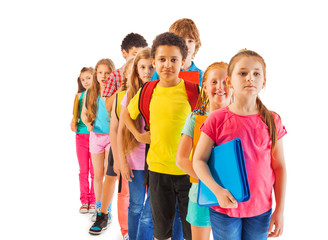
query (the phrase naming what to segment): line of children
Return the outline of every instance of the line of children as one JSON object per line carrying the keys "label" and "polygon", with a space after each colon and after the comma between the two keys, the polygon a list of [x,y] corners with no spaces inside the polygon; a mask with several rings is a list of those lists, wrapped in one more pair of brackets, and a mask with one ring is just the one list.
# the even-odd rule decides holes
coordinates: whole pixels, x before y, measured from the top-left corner
{"label": "line of children", "polygon": [[[122,70],[116,69],[117,75],[112,72],[109,83],[105,82],[107,77],[101,78],[100,72],[109,74],[103,62],[97,63],[93,83],[82,109],[82,119],[90,131],[90,150],[93,155],[101,148],[109,149],[104,140],[99,141],[102,132],[94,133],[94,128],[100,126],[97,110],[104,116],[105,102],[99,94],[106,96],[106,105],[115,117],[115,123],[110,127],[117,129],[113,153],[114,164],[107,169],[122,176],[122,183],[128,181],[130,190],[128,214],[128,234],[121,234],[127,239],[152,239],[152,235],[157,239],[180,239],[174,232],[176,215],[180,215],[184,239],[208,239],[212,227],[214,239],[264,239],[268,237],[281,235],[283,230],[283,217],[286,180],[286,171],[281,138],[287,133],[278,115],[265,107],[257,95],[266,84],[265,63],[262,57],[253,51],[242,51],[233,57],[227,67],[225,63],[213,63],[205,72],[198,109],[195,113],[190,113],[195,107],[194,103],[198,98],[198,87],[192,89],[189,83],[178,77],[180,71],[190,69],[194,64],[191,60],[195,55],[200,45],[199,35],[190,35],[182,23],[188,23],[188,19],[181,19],[172,24],[170,31],[156,36],[151,49],[147,48],[139,51],[133,63],[132,75],[128,81],[131,85],[127,94],[123,93],[113,95],[120,87]],[[212,147],[233,139],[237,137],[242,139],[252,199],[244,203],[237,203],[229,191],[219,186],[213,179],[206,164]],[[200,178],[217,196],[220,206],[202,209],[196,204],[195,195],[197,191],[197,184],[191,184],[189,177]],[[202,125],[200,137],[197,145],[195,122],[198,115],[207,115],[205,111],[212,112]],[[97,181],[100,167],[92,157],[95,168],[95,185],[97,204],[99,197]],[[143,169],[145,156],[149,170],[148,189],[142,185],[146,173]],[[271,216],[272,199],[271,194],[273,188],[276,200],[276,209]],[[149,82],[151,70],[150,60],[156,71],[151,79],[160,79],[155,82]],[[144,91],[151,86],[150,99],[145,98]],[[117,207],[119,211],[127,211],[127,203]],[[194,152],[193,164],[188,158],[192,148]],[[147,103],[149,115],[145,115],[142,109]],[[109,217],[102,208],[98,216]],[[145,145],[150,143],[148,153],[144,155]],[[232,90],[234,94],[234,102],[229,105]],[[151,131],[143,132],[144,122],[140,115],[146,120],[145,129]],[[100,232],[107,227],[107,222],[100,227]],[[103,117],[107,123],[109,129],[109,116]],[[150,51],[151,59],[145,53]],[[200,70],[200,82],[203,74]],[[94,87],[98,82],[99,88]],[[177,31],[179,35],[172,32]]]}
{"label": "line of children", "polygon": [[[183,129],[181,133],[181,137],[177,153],[177,165],[193,179],[198,179],[198,178],[192,166],[192,162],[188,159],[192,150],[194,151],[198,141],[199,131],[195,126],[199,127],[209,114],[215,110],[229,105],[231,100],[232,93],[226,83],[227,68],[228,64],[221,62],[217,62],[212,64],[206,69],[202,83],[202,87],[196,110],[188,115],[188,116]],[[197,199],[198,185],[197,181],[193,181],[192,185],[189,192],[189,198],[187,220],[191,225],[192,237],[193,240],[209,240],[210,236],[211,228],[209,212],[209,208],[200,206],[197,205]]]}

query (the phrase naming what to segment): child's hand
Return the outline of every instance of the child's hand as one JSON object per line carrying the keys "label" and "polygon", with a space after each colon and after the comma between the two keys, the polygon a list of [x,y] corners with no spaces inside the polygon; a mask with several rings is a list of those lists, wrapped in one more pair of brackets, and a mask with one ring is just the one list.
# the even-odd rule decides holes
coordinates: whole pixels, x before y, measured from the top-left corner
{"label": "child's hand", "polygon": [[237,202],[230,192],[226,189],[222,188],[216,196],[218,200],[220,207],[225,208],[236,208],[238,207],[238,203]]}
{"label": "child's hand", "polygon": [[[268,230],[268,237],[278,237],[282,235],[283,231],[284,221],[284,217],[282,213],[274,211],[274,212],[271,217],[270,224]],[[274,231],[273,229],[274,227]]]}
{"label": "child's hand", "polygon": [[114,159],[113,170],[118,176],[120,173],[120,166],[119,161],[115,161]]}
{"label": "child's hand", "polygon": [[78,131],[77,130],[77,126],[74,121],[73,119],[71,122],[71,130],[74,132]]}
{"label": "child's hand", "polygon": [[93,130],[94,126],[93,124],[89,122],[89,123],[86,124],[87,128],[88,131],[91,132]]}
{"label": "child's hand", "polygon": [[133,178],[134,176],[132,170],[129,165],[128,162],[126,162],[122,164],[121,167],[121,174],[124,180],[125,179],[127,181],[133,182],[132,181],[131,177]]}
{"label": "child's hand", "polygon": [[138,134],[137,138],[136,136],[137,141],[141,143],[150,144],[151,141],[150,136],[150,131],[140,134]]}

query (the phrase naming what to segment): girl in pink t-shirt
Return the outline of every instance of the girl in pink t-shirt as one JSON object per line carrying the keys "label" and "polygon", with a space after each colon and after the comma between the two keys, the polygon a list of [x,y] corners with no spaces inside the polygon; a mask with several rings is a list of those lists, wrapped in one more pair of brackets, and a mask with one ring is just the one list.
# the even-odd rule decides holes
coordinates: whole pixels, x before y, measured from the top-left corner
{"label": "girl in pink t-shirt", "polygon": [[[281,235],[283,231],[283,218],[286,183],[286,168],[284,159],[282,137],[287,133],[281,122],[279,115],[267,109],[257,96],[266,83],[266,66],[262,57],[253,51],[243,50],[234,56],[229,63],[227,77],[227,83],[234,91],[234,101],[230,106],[214,111],[200,128],[202,132],[195,152],[193,162],[195,171],[198,176],[213,192],[216,196],[220,206],[210,208],[210,215],[214,239],[267,239],[267,237],[276,237]],[[245,160],[251,195],[250,200],[239,204],[227,189],[222,188],[214,181],[207,164],[213,146],[222,144],[235,138],[240,138],[243,145]],[[272,200],[272,190],[274,189],[276,204],[275,210],[271,216]]]}

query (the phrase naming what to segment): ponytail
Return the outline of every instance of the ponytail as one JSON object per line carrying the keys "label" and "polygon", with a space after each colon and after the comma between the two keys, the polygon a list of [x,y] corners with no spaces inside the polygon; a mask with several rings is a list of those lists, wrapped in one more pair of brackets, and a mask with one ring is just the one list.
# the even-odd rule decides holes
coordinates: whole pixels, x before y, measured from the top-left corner
{"label": "ponytail", "polygon": [[277,132],[275,123],[272,111],[269,111],[262,102],[258,96],[256,99],[256,104],[258,108],[260,115],[260,116],[263,121],[268,127],[271,140],[272,140],[271,151],[272,152],[274,148],[277,141]]}

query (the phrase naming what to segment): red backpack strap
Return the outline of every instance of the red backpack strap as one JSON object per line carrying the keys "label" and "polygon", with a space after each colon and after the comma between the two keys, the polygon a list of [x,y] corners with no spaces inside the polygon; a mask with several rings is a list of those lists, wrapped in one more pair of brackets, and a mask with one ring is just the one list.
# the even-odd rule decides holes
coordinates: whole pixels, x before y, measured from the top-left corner
{"label": "red backpack strap", "polygon": [[189,103],[192,111],[195,110],[199,95],[199,88],[198,84],[194,83],[190,81],[184,81],[185,85],[185,87]]}
{"label": "red backpack strap", "polygon": [[149,108],[152,95],[153,91],[159,80],[155,80],[157,81],[150,81],[146,83],[145,84],[142,88],[140,92],[139,101],[139,110],[141,114],[145,121],[145,130],[148,131],[150,130],[149,125]]}

